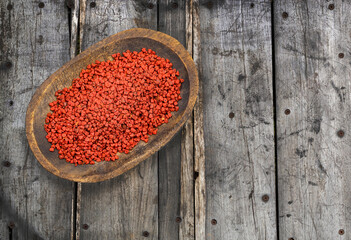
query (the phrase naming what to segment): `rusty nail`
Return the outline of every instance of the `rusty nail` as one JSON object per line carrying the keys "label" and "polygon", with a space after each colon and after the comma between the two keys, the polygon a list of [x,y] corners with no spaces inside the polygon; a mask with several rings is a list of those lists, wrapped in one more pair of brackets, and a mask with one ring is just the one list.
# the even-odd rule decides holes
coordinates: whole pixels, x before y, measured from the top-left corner
{"label": "rusty nail", "polygon": [[147,6],[149,9],[153,9],[154,5],[153,3],[148,3]]}
{"label": "rusty nail", "polygon": [[329,4],[328,9],[330,10],[334,10],[335,6],[334,4]]}
{"label": "rusty nail", "polygon": [[235,116],[233,112],[230,112],[229,114],[229,118],[231,118],[231,119],[235,117],[233,116]]}
{"label": "rusty nail", "polygon": [[339,53],[338,56],[340,58],[344,58],[344,53]]}
{"label": "rusty nail", "polygon": [[344,137],[344,133],[345,134],[343,130],[339,130],[337,133],[337,134],[340,138]]}
{"label": "rusty nail", "polygon": [[210,1],[206,3],[207,8],[211,9],[212,7],[213,9],[213,3],[214,2]]}
{"label": "rusty nail", "polygon": [[287,12],[284,12],[283,11],[282,16],[285,20],[288,16],[288,13]]}
{"label": "rusty nail", "polygon": [[84,230],[86,230],[90,227],[89,226],[88,224],[83,224],[83,226],[82,226]]}
{"label": "rusty nail", "polygon": [[9,221],[8,227],[12,229],[15,227],[15,223],[11,221],[10,223]]}
{"label": "rusty nail", "polygon": [[177,223],[181,223],[182,222],[182,218],[180,217],[176,217],[176,221]]}
{"label": "rusty nail", "polygon": [[216,219],[212,219],[211,222],[212,225],[216,225],[217,224],[217,220]]}
{"label": "rusty nail", "polygon": [[12,67],[12,63],[10,62],[6,62],[6,66],[7,68],[11,68]]}
{"label": "rusty nail", "polygon": [[95,2],[91,2],[90,5],[91,8],[95,8],[96,7],[96,3]]}
{"label": "rusty nail", "polygon": [[255,4],[253,3],[251,3],[250,6],[250,8],[254,8]]}
{"label": "rusty nail", "polygon": [[7,6],[7,10],[12,10],[13,9],[13,5],[12,4],[8,4]]}
{"label": "rusty nail", "polygon": [[263,203],[264,202],[268,202],[269,200],[269,196],[267,195],[263,195],[262,198]]}
{"label": "rusty nail", "polygon": [[171,6],[172,6],[173,10],[174,9],[178,8],[178,3],[174,2],[173,2]]}
{"label": "rusty nail", "polygon": [[291,113],[290,109],[287,109],[284,111],[285,115],[289,115]]}
{"label": "rusty nail", "polygon": [[145,237],[148,237],[150,235],[148,231],[144,231],[142,235]]}
{"label": "rusty nail", "polygon": [[338,231],[339,235],[344,235],[345,232],[344,229],[341,229]]}
{"label": "rusty nail", "polygon": [[66,0],[66,6],[71,9],[75,8],[74,7],[74,4],[73,0]]}
{"label": "rusty nail", "polygon": [[45,4],[42,2],[40,2],[38,6],[40,7],[38,8],[44,8]]}
{"label": "rusty nail", "polygon": [[12,166],[10,165],[12,164],[8,161],[4,161],[3,164],[3,166],[8,167]]}

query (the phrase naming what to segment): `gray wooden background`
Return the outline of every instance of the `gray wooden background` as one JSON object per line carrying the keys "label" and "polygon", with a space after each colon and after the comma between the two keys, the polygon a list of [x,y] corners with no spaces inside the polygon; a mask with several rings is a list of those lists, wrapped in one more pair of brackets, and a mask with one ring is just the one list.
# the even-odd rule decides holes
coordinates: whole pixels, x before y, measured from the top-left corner
{"label": "gray wooden background", "polygon": [[[0,240],[31,239],[159,239],[163,240],[208,239],[272,240],[351,239],[351,126],[351,43],[351,2],[346,0],[251,0],[221,0],[215,1],[181,0],[0,0],[0,226]],[[27,106],[37,87],[51,74],[71,58],[99,40],[123,30],[135,27],[149,28],[166,33],[178,39],[192,55],[200,74],[200,95],[192,117],[171,142],[155,155],[127,173],[109,181],[93,184],[79,184],[60,179],[45,171],[35,159],[28,146],[25,134],[25,114]]]}

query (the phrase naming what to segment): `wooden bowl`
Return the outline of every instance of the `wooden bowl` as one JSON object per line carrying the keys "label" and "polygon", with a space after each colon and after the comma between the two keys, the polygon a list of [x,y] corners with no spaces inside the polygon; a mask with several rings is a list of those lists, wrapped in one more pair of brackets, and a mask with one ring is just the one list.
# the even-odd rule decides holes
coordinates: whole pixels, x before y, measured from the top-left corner
{"label": "wooden bowl", "polygon": [[[150,156],[157,151],[168,142],[187,120],[191,113],[195,103],[198,92],[198,76],[195,64],[186,49],[175,39],[163,33],[147,29],[135,28],[118,33],[103,40],[95,44],[68,62],[53,74],[37,89],[28,106],[26,117],[26,133],[29,144],[35,156],[42,166],[50,172],[58,176],[72,181],[81,182],[97,182],[106,180],[117,176],[129,170]],[[44,124],[47,113],[51,111],[48,104],[56,99],[54,93],[58,90],[71,85],[73,79],[78,77],[81,70],[96,60],[104,61],[114,53],[121,53],[127,50],[138,51],[145,47],[155,51],[157,55],[169,59],[180,73],[180,77],[185,80],[181,88],[181,94],[182,100],[179,101],[179,111],[173,112],[169,122],[160,126],[156,135],[151,135],[147,144],[141,141],[127,154],[119,154],[119,159],[114,162],[97,162],[93,165],[83,165],[75,166],[67,162],[63,159],[59,159],[57,149],[53,152],[48,151],[51,145],[47,140]]]}

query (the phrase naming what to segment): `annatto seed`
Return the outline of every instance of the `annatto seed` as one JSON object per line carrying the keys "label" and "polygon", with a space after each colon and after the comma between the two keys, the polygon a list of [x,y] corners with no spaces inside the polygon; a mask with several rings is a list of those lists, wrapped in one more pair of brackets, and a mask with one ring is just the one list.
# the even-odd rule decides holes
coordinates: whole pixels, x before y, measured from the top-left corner
{"label": "annatto seed", "polygon": [[179,73],[168,59],[157,56],[153,50],[144,48],[139,52],[128,51],[111,55],[114,60],[96,61],[82,70],[78,78],[74,79],[70,87],[59,90],[55,93],[56,100],[49,104],[51,112],[47,114],[44,127],[47,133],[46,139],[52,144],[49,151],[59,150],[59,158],[76,165],[87,164],[104,161],[114,161],[118,159],[117,153],[123,153],[128,154],[141,140],[147,143],[150,135],[157,134],[157,127],[164,123],[172,116],[171,112],[179,110],[178,101],[181,100],[180,89],[184,79],[178,79]]}

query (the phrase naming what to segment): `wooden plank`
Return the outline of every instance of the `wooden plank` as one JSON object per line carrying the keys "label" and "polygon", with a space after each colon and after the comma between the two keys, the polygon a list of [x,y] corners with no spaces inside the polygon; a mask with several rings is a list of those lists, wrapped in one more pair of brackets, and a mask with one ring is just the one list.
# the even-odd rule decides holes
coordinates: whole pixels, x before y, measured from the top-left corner
{"label": "wooden plank", "polygon": [[[182,222],[180,223],[179,234],[179,240],[190,240],[195,239],[195,193],[194,170],[194,137],[193,114],[185,124],[182,130],[181,149],[181,179],[180,177],[181,185],[180,211],[180,215],[182,218]],[[185,10],[186,26],[186,47],[189,53],[193,56],[193,2],[193,0],[186,1]]]}
{"label": "wooden plank", "polygon": [[[70,30],[71,34],[70,43],[70,57],[73,58],[79,53],[80,49],[77,49],[78,33],[79,18],[80,8],[79,0],[67,0],[66,2],[66,6],[68,7],[70,15]],[[81,185],[77,183],[73,183],[73,190],[74,192],[71,201],[71,240],[72,240],[76,239],[77,229],[77,221],[80,221],[79,217],[78,220],[77,218],[77,214],[78,210],[77,209],[77,205],[79,205],[78,198],[79,195],[80,197],[80,191],[79,193],[77,192],[81,189]]]}
{"label": "wooden plank", "polygon": [[[205,1],[200,3],[201,46],[200,77],[204,83],[203,94],[198,106],[201,113],[201,99],[203,108],[203,119],[205,143],[206,171],[206,239],[248,239],[276,239],[275,171],[272,75],[271,2],[269,1],[234,1],[212,2]],[[195,137],[198,133],[195,120]],[[203,156],[195,150],[201,160]],[[202,175],[199,171],[200,182]],[[196,139],[195,144],[199,145]]]}
{"label": "wooden plank", "polygon": [[[159,239],[179,239],[179,227],[186,227],[181,224],[182,218],[180,214],[181,202],[181,143],[182,135],[180,131],[168,144],[159,151],[159,171],[158,169],[159,177],[159,209],[158,213],[159,221]],[[158,7],[159,16],[158,29],[160,31],[170,35],[185,45],[185,35],[186,31],[185,24],[185,1],[179,1],[167,0],[165,1],[160,1]]]}
{"label": "wooden plank", "polygon": [[[280,239],[351,239],[351,223],[349,219],[349,210],[351,206],[351,191],[350,187],[351,173],[349,158],[351,151],[349,146],[350,138],[350,120],[349,115],[351,108],[350,103],[350,46],[351,40],[350,29],[351,19],[350,15],[351,5],[349,1],[338,0],[333,2],[321,1],[287,1],[276,1],[274,5],[275,27],[276,82],[277,102],[277,127],[278,147],[277,152],[278,162],[279,216]],[[342,135],[338,136],[338,130],[345,131]]]}
{"label": "wooden plank", "polygon": [[[192,55],[199,72],[199,95],[194,110],[194,159],[194,178],[195,184],[194,188],[195,206],[195,239],[205,239],[206,235],[206,194],[205,171],[205,153],[204,130],[204,123],[203,114],[204,110],[203,103],[203,85],[201,59],[201,45],[200,6],[198,0],[192,0],[191,3],[190,10],[192,21]],[[210,5],[213,2],[209,2]]]}
{"label": "wooden plank", "polygon": [[[36,1],[9,1],[3,0],[1,4],[0,22],[1,27],[0,38],[1,63],[0,72],[1,83],[0,92],[0,149],[1,155],[0,160],[1,164],[0,181],[0,239],[70,239],[71,203],[73,188],[73,183],[59,179],[42,168],[33,156],[28,146],[25,134],[25,117],[27,105],[36,88],[51,74],[70,58],[70,39],[68,9],[63,1],[44,1],[40,3]],[[9,222],[13,222],[12,228],[8,227]]]}
{"label": "wooden plank", "polygon": [[[139,239],[143,238],[143,233],[148,233],[148,239],[158,239],[158,190],[157,155],[155,155],[130,171],[114,179],[105,182],[94,184],[82,184],[80,208],[80,239]],[[101,0],[95,1],[95,5],[91,3],[84,4],[81,13],[82,18],[80,28],[82,32],[81,46],[83,50],[92,44],[108,36],[123,30],[135,27],[140,27],[156,29],[157,25],[157,6],[155,0],[147,2],[141,1],[114,1]]]}

